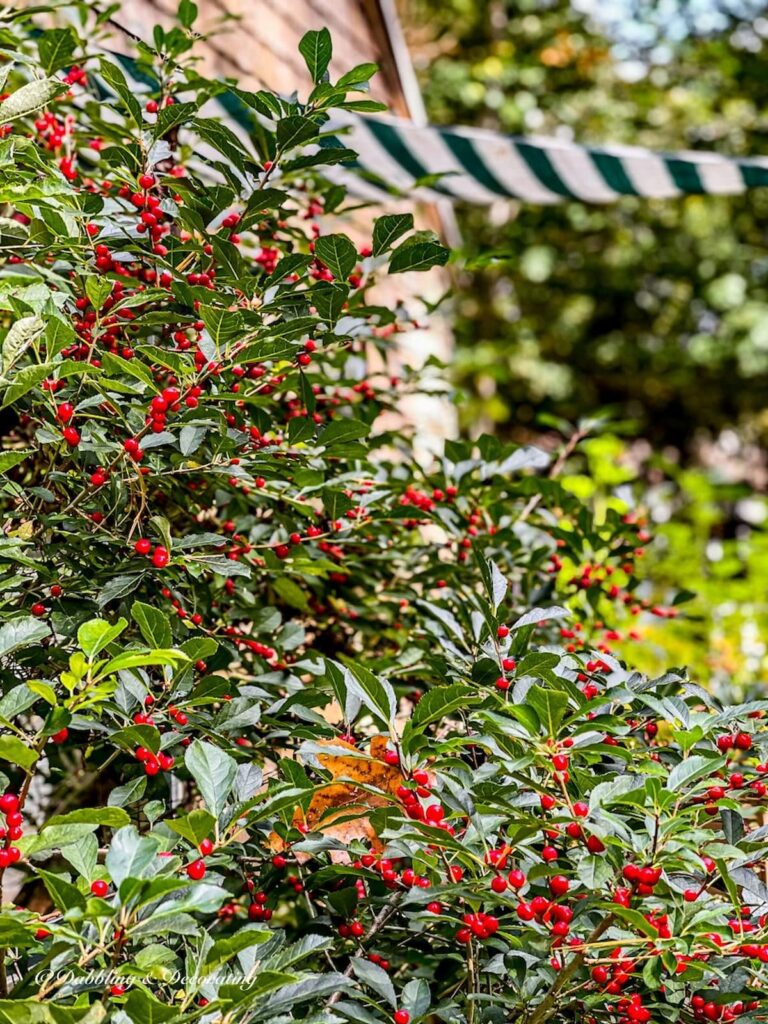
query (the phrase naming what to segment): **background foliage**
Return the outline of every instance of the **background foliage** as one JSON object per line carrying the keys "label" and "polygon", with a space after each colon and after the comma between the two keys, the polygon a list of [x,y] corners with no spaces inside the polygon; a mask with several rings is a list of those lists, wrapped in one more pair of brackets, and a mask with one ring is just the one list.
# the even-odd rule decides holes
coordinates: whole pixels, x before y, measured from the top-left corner
{"label": "background foliage", "polygon": [[[552,415],[574,420],[608,407],[612,416],[633,423],[610,448],[620,470],[601,460],[605,485],[636,483],[637,501],[655,500],[653,513],[666,540],[661,563],[649,551],[649,574],[701,595],[693,623],[675,626],[681,663],[696,664],[715,684],[758,683],[765,661],[766,606],[761,580],[765,548],[765,393],[768,364],[764,189],[742,197],[690,197],[666,201],[624,199],[605,207],[566,202],[554,207],[460,208],[457,215],[470,260],[454,295],[458,344],[455,378],[467,393],[461,407],[465,428],[481,423],[509,437],[535,437]],[[728,154],[760,155],[765,143],[765,12],[763,4],[587,4],[410,0],[402,6],[419,64],[430,118],[439,123],[473,124],[518,134],[556,132],[585,143],[620,142],[660,149],[712,149]]]}

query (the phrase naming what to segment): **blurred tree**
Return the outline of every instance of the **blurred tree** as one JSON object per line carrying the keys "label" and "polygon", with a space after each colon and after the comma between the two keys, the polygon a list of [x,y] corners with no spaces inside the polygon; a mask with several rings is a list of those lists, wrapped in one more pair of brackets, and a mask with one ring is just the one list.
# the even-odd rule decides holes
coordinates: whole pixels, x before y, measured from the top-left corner
{"label": "blurred tree", "polygon": [[[689,452],[698,437],[737,423],[757,437],[768,433],[768,416],[763,410],[768,374],[768,258],[765,229],[768,195],[760,189],[740,198],[704,197],[656,201],[627,198],[607,207],[568,202],[555,207],[464,208],[459,213],[471,267],[457,296],[458,382],[468,389],[464,423],[512,432],[533,423],[542,410],[573,419],[606,404],[637,420],[656,449],[669,444]],[[607,4],[605,25],[562,0],[404,0],[405,14],[432,122],[481,125],[511,133],[555,133],[587,143],[620,142],[662,149],[713,149],[729,154],[758,155],[765,150],[768,132],[767,18],[761,15],[765,3]]]}

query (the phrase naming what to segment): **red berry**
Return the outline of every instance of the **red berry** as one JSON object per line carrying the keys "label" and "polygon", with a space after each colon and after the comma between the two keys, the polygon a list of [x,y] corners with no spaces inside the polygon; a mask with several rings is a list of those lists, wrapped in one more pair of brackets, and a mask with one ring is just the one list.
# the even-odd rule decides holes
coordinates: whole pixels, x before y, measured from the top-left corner
{"label": "red berry", "polygon": [[137,554],[144,556],[150,553],[151,547],[151,543],[149,539],[141,538],[135,542],[134,549]]}
{"label": "red berry", "polygon": [[155,185],[156,181],[153,175],[147,174],[143,174],[138,177],[137,181],[140,187],[145,190],[152,188]]}
{"label": "red berry", "polygon": [[189,864],[186,869],[186,872],[189,877],[194,880],[199,880],[203,878],[206,872],[206,866],[203,860],[199,859]]}
{"label": "red berry", "polygon": [[168,564],[170,556],[168,550],[163,546],[158,545],[154,550],[152,554],[152,563],[155,568],[163,568]]}
{"label": "red berry", "polygon": [[50,738],[53,743],[58,744],[64,743],[68,737],[68,729],[65,727],[60,730],[53,734],[52,734]]}
{"label": "red berry", "polygon": [[18,811],[19,805],[19,799],[15,794],[7,793],[0,796],[0,813],[7,815]]}
{"label": "red berry", "polygon": [[76,447],[80,444],[81,436],[75,427],[67,426],[62,432],[63,440],[71,447]]}
{"label": "red berry", "polygon": [[109,889],[108,883],[100,878],[92,882],[90,888],[91,893],[98,897],[105,897]]}
{"label": "red berry", "polygon": [[72,404],[68,402],[63,402],[57,407],[56,416],[60,423],[67,424],[71,420],[74,413],[74,408]]}
{"label": "red berry", "polygon": [[393,1018],[394,1024],[409,1024],[410,1019],[410,1015],[408,1011],[401,1009],[393,1013]]}
{"label": "red berry", "polygon": [[204,838],[199,845],[199,851],[202,856],[207,856],[211,854],[214,848],[214,844],[210,838]]}
{"label": "red berry", "polygon": [[561,875],[557,875],[550,879],[549,886],[552,893],[556,896],[561,896],[568,892],[570,885],[568,879]]}

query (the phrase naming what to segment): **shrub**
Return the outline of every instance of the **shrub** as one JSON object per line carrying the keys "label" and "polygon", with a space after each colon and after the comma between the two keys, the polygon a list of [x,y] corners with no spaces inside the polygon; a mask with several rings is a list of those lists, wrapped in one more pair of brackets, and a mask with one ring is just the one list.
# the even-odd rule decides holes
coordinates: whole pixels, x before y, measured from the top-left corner
{"label": "shrub", "polygon": [[[0,912],[1,1017],[9,1022],[328,1021],[607,1021],[763,1019],[768,890],[762,880],[768,701],[724,709],[678,670],[651,681],[614,659],[609,647],[636,612],[672,616],[675,608],[643,609],[633,569],[648,539],[643,524],[614,498],[591,509],[562,487],[557,476],[594,423],[575,431],[548,472],[544,453],[495,441],[450,442],[434,466],[417,462],[408,429],[382,430],[380,416],[420,381],[369,372],[367,353],[386,353],[409,320],[368,299],[375,275],[443,263],[448,253],[402,213],[377,218],[370,247],[359,248],[337,227],[349,200],[319,172],[352,156],[326,129],[330,108],[370,109],[357,98],[374,69],[364,65],[329,81],[330,36],[312,31],[299,44],[315,83],[304,103],[203,80],[189,61],[194,4],[182,2],[178,29],[156,33],[127,80],[115,58],[92,56],[72,27],[35,34],[27,17],[10,18],[1,40],[15,61],[0,111],[4,255],[0,283],[4,412],[0,756],[5,767],[0,877],[15,903]],[[253,133],[246,140],[208,112],[237,104],[253,112]],[[88,4],[84,29],[92,46],[99,29]],[[152,85],[139,97],[131,84],[141,73]]]}

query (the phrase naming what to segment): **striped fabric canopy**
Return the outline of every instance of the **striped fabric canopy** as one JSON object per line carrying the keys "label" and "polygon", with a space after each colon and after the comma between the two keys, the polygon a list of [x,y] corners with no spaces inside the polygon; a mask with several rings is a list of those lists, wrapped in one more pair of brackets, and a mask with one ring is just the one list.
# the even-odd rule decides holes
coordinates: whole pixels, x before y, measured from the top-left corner
{"label": "striped fabric canopy", "polygon": [[[584,146],[550,137],[515,137],[476,128],[420,126],[408,121],[382,115],[366,116],[340,111],[334,113],[329,127],[334,136],[325,142],[349,147],[358,154],[356,161],[323,169],[327,177],[343,183],[359,198],[379,203],[396,200],[399,195],[435,203],[438,199],[487,205],[500,200],[514,200],[541,205],[572,199],[588,203],[609,203],[625,195],[665,199],[694,194],[732,195],[768,185],[768,158],[730,158],[711,152],[661,153],[638,147],[618,145]],[[204,112],[225,122],[250,149],[254,113],[232,93],[209,101]],[[110,54],[130,80],[137,94],[148,91],[154,84],[128,56]],[[197,147],[197,155],[205,160],[205,148]]]}
{"label": "striped fabric canopy", "polygon": [[[380,198],[384,185],[431,201],[439,198],[485,205],[501,199],[515,199],[534,204],[550,204],[573,198],[588,203],[609,203],[624,195],[666,199],[689,194],[738,194],[752,188],[768,185],[768,158],[732,159],[710,152],[661,153],[637,147],[616,145],[589,147],[549,137],[514,137],[480,129],[420,127],[403,120],[381,116],[365,117],[347,115],[336,119],[346,145],[359,153],[356,170],[361,182],[347,182],[359,195],[365,182],[374,186]],[[425,178],[429,183],[422,187],[413,187]]]}

